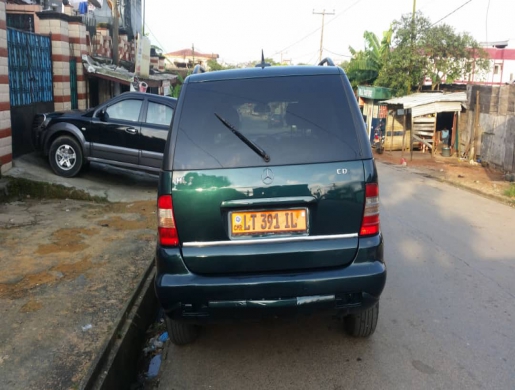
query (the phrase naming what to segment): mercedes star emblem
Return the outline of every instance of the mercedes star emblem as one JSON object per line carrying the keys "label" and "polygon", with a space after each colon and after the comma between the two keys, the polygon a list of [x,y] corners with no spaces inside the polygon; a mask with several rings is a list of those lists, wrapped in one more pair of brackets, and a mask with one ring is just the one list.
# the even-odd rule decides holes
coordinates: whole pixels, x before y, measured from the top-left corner
{"label": "mercedes star emblem", "polygon": [[274,176],[273,171],[269,168],[265,168],[267,169],[264,169],[261,177],[263,182],[265,185],[269,185],[273,182],[274,178]]}

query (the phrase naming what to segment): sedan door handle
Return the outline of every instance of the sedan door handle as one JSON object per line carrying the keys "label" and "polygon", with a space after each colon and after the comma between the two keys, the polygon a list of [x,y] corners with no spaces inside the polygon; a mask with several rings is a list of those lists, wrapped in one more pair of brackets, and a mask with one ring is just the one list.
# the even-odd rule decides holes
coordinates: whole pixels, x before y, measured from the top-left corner
{"label": "sedan door handle", "polygon": [[134,128],[126,128],[125,132],[126,131],[128,133],[132,134],[136,134],[137,132],[138,131]]}

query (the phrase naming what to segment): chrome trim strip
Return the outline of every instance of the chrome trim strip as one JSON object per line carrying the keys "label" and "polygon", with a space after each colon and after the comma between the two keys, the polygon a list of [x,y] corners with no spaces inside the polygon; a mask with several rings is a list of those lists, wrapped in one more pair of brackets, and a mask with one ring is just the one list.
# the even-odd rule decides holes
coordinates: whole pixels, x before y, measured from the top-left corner
{"label": "chrome trim strip", "polygon": [[298,197],[291,197],[269,198],[245,199],[241,199],[226,201],[221,202],[221,207],[231,207],[252,206],[259,205],[266,206],[270,204],[277,205],[275,204],[296,203],[303,203],[301,204],[309,203],[313,203],[318,200],[313,196],[302,196]]}
{"label": "chrome trim strip", "polygon": [[340,239],[354,238],[358,237],[358,233],[354,233],[352,234],[329,235],[319,236],[302,236],[292,237],[270,238],[261,238],[249,239],[226,241],[198,242],[187,242],[183,243],[183,247],[213,247],[218,246],[241,245],[266,244],[284,242],[318,241]]}

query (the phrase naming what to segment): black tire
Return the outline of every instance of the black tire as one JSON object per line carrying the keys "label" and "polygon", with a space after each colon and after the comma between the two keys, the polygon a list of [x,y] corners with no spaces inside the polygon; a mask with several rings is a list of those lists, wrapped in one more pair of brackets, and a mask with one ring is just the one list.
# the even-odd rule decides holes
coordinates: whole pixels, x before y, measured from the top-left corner
{"label": "black tire", "polygon": [[376,148],[376,152],[379,154],[383,154],[384,148],[383,146],[379,146]]}
{"label": "black tire", "polygon": [[75,177],[80,171],[83,164],[83,153],[80,145],[73,136],[60,136],[54,140],[50,148],[49,155],[49,162],[53,170],[57,175],[65,177]]}
{"label": "black tire", "polygon": [[348,334],[354,337],[361,337],[363,338],[371,336],[375,331],[377,324],[378,320],[379,308],[379,302],[373,306],[361,312],[354,314],[347,315],[344,319],[344,327]]}
{"label": "black tire", "polygon": [[84,160],[86,161],[83,161],[83,166],[82,164],[81,172],[88,172],[90,169],[91,165],[89,161],[88,160]]}
{"label": "black tire", "polygon": [[170,319],[169,317],[165,316],[165,319],[170,340],[174,344],[180,346],[192,343],[198,338],[199,332],[199,327],[195,325],[189,324],[179,321]]}

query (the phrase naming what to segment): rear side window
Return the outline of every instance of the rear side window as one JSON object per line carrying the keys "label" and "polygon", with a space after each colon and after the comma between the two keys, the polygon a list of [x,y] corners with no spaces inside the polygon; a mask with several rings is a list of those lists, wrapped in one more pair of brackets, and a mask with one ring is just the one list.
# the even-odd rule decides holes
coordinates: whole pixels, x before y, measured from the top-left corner
{"label": "rear side window", "polygon": [[141,108],[143,101],[134,99],[127,99],[116,103],[108,107],[106,111],[110,119],[118,119],[132,121],[137,122],[139,118]]}
{"label": "rear side window", "polygon": [[152,124],[169,126],[173,116],[173,109],[166,105],[152,102],[148,102],[148,107],[146,119],[146,123]]}
{"label": "rear side window", "polygon": [[174,156],[174,169],[194,170],[201,169],[250,167],[267,165],[262,158],[236,136],[217,116],[221,117],[270,156],[270,165],[290,165],[359,159],[360,152],[357,134],[358,124],[354,123],[349,101],[353,96],[347,96],[340,76],[323,75],[319,76],[295,76],[253,79],[228,80],[188,84],[181,116]]}

